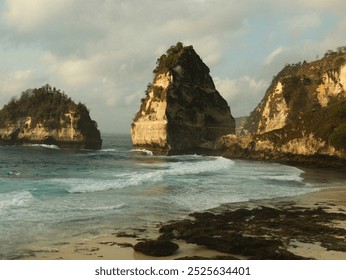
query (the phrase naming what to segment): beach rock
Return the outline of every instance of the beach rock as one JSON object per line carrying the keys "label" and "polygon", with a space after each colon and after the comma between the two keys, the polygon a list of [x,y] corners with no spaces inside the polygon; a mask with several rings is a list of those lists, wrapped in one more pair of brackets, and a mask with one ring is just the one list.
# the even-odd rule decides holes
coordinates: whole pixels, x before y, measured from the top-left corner
{"label": "beach rock", "polygon": [[148,241],[143,241],[138,243],[134,246],[134,250],[137,251],[141,252],[146,255],[160,257],[173,255],[179,248],[177,244],[167,240],[146,240]]}
{"label": "beach rock", "polygon": [[177,260],[239,260],[241,259],[231,256],[225,256],[221,255],[223,256],[215,256],[210,258],[206,257],[198,256],[188,256],[175,259]]}
{"label": "beach rock", "polygon": [[19,144],[43,144],[54,145],[65,148],[101,149],[102,143],[100,132],[97,128],[97,123],[90,118],[89,112],[85,105],[80,103],[76,104],[66,95],[58,90],[48,85],[46,85],[38,89],[31,89],[23,92],[19,99],[14,98],[0,110],[0,144],[12,145]]}
{"label": "beach rock", "polygon": [[304,257],[295,254],[288,250],[292,243],[299,242],[311,244],[318,242],[324,247],[329,250],[345,251],[344,239],[338,237],[345,236],[346,232],[343,228],[334,227],[334,221],[345,221],[346,214],[342,213],[329,213],[320,207],[311,209],[307,208],[297,207],[293,205],[274,207],[263,206],[251,209],[243,208],[217,213],[204,212],[200,213],[193,213],[190,215],[194,220],[173,221],[162,226],[159,230],[163,237],[187,241],[185,242],[205,246],[210,249],[236,256],[243,256],[247,259],[275,260],[288,259],[304,259]]}
{"label": "beach rock", "polygon": [[176,45],[169,48],[167,52],[158,59],[153,82],[149,84],[144,98],[131,126],[131,133],[133,145],[137,148],[142,148],[170,154],[198,150],[203,142],[212,141],[223,135],[235,133],[235,121],[231,114],[230,109],[226,101],[216,89],[207,67],[195,51],[192,46],[184,47],[180,42]]}

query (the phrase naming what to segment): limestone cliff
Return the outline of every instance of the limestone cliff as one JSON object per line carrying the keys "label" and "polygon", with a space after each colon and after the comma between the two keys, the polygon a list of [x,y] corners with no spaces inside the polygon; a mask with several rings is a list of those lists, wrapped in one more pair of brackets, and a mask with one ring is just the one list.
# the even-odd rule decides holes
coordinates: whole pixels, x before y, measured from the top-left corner
{"label": "limestone cliff", "polygon": [[14,98],[0,110],[0,144],[27,144],[31,143],[48,144],[53,144],[61,147],[95,149],[100,149],[102,142],[96,122],[91,119],[88,111],[85,105],[75,103],[63,93],[47,85],[38,89],[28,90],[22,93],[19,99]]}
{"label": "limestone cliff", "polygon": [[322,59],[314,62],[291,65],[286,66],[273,80],[263,99],[251,114],[244,126],[245,136],[238,137],[228,136],[221,138],[216,143],[208,143],[215,148],[226,150],[229,156],[256,158],[285,159],[303,157],[346,159],[346,56],[344,52],[337,53],[331,52]]}
{"label": "limestone cliff", "polygon": [[272,83],[261,102],[251,114],[247,122],[244,127],[249,133],[263,133],[283,128],[287,124],[301,122],[302,115],[313,110],[319,110],[346,99],[346,53],[332,53],[320,60],[309,63],[304,62],[303,64],[288,65],[274,78]]}
{"label": "limestone cliff", "polygon": [[184,151],[192,151],[200,148],[201,144],[206,141],[212,141],[223,135],[235,133],[235,122],[230,112],[230,108],[225,100],[216,89],[207,67],[191,46],[185,47],[179,42],[176,46],[172,46],[168,51],[157,60],[157,66],[154,72],[155,76],[152,83],[148,85],[145,98],[144,98],[131,126],[131,133],[133,144],[136,147],[171,153],[178,153]]}

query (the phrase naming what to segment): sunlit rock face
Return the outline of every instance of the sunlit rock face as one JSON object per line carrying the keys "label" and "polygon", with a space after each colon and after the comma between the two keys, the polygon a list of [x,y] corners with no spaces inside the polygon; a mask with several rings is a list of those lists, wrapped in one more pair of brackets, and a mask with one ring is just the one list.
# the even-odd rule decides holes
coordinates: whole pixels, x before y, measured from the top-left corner
{"label": "sunlit rock face", "polygon": [[275,76],[263,99],[250,115],[244,127],[247,132],[261,134],[283,128],[286,124],[295,123],[300,123],[303,115],[311,111],[316,111],[342,101],[346,99],[346,53],[334,53],[324,57],[323,59],[308,63],[305,62],[291,65],[287,65],[284,69]]}
{"label": "sunlit rock face", "polygon": [[229,157],[294,161],[306,160],[324,165],[334,162],[345,164],[346,154],[346,48],[340,52],[328,52],[323,59],[308,63],[304,62],[286,66],[274,77],[272,82],[259,105],[255,108],[246,121],[239,136],[227,135],[204,145],[212,149],[221,151]]}
{"label": "sunlit rock face", "polygon": [[185,47],[179,42],[176,46],[172,46],[167,52],[158,59],[153,82],[149,84],[144,98],[131,126],[131,133],[133,145],[138,148],[144,148],[159,152],[172,153],[190,152],[201,148],[204,142],[214,140],[223,135],[235,133],[235,121],[231,114],[228,104],[216,89],[207,67],[191,46]]}

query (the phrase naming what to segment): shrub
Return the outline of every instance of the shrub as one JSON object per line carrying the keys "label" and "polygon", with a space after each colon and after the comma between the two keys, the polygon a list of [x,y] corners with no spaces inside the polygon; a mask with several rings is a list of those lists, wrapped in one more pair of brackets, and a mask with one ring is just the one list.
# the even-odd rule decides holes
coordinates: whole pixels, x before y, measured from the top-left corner
{"label": "shrub", "polygon": [[334,146],[334,147],[338,149],[342,149],[346,151],[346,123],[342,123],[344,124],[341,124],[333,130],[332,134],[330,135],[329,140],[330,144]]}
{"label": "shrub", "polygon": [[164,54],[157,60],[156,65],[156,69],[152,72],[157,73],[161,73],[166,71],[174,67],[175,64],[178,59],[181,52],[183,51],[184,47],[182,43],[178,42],[177,44],[172,46],[167,50],[166,54]]}

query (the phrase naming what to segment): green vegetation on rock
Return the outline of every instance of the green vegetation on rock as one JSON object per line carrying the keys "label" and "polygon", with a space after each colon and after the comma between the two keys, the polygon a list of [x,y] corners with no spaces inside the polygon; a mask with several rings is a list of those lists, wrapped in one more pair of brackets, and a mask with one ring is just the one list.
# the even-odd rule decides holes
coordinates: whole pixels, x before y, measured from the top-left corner
{"label": "green vegetation on rock", "polygon": [[155,74],[162,73],[166,72],[174,67],[184,49],[184,47],[183,43],[179,42],[177,44],[172,46],[167,50],[166,54],[161,55],[161,57],[157,59],[156,66],[155,70],[153,71]]}
{"label": "green vegetation on rock", "polygon": [[[71,112],[77,113],[81,116],[77,125],[80,130],[88,131],[88,126],[82,121],[85,120],[90,121],[89,112],[85,105],[81,103],[76,104],[66,94],[61,92],[59,89],[53,88],[49,85],[46,85],[37,89],[30,89],[23,92],[22,93],[19,99],[13,97],[8,104],[6,104],[0,112],[0,127],[6,126],[6,124],[14,122],[21,118],[31,117],[31,128],[33,128],[40,123],[50,129],[58,129],[60,125],[60,121],[66,121],[67,119],[66,113]],[[93,125],[97,128],[97,123],[93,121]]]}
{"label": "green vegetation on rock", "polygon": [[344,123],[336,127],[332,133],[329,138],[330,143],[336,148],[345,150],[346,152],[346,123]]}
{"label": "green vegetation on rock", "polygon": [[[11,144],[34,143],[48,143],[59,144],[66,146],[95,149],[101,149],[102,140],[100,136],[100,132],[97,127],[97,123],[90,118],[89,112],[85,105],[79,102],[78,104],[74,102],[63,92],[47,84],[37,89],[29,89],[23,92],[19,98],[13,97],[0,111],[0,143]],[[66,128],[71,132],[66,135]]]}
{"label": "green vegetation on rock", "polygon": [[333,117],[338,121],[333,122],[338,124],[333,130],[328,139],[331,145],[338,149],[342,149],[346,152],[346,102],[344,102],[337,106],[332,112]]}

